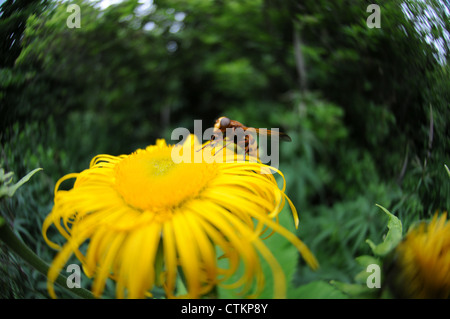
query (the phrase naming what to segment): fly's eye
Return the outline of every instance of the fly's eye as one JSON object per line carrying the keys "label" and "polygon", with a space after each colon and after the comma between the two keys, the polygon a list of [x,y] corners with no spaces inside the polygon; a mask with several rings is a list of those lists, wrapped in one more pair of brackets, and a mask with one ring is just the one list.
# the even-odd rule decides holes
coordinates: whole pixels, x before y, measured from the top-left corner
{"label": "fly's eye", "polygon": [[225,128],[229,126],[230,122],[230,119],[226,117],[223,117],[220,121],[220,126],[221,128]]}

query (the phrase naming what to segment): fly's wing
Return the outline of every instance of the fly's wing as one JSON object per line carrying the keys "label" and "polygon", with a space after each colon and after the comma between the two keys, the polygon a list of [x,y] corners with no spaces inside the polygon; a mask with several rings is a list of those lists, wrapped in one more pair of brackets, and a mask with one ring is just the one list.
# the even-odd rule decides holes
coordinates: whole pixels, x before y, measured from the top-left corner
{"label": "fly's wing", "polygon": [[259,129],[255,129],[255,130],[258,134],[275,135],[279,136],[279,137],[282,141],[291,142],[292,140],[289,135],[286,134],[286,133],[269,130],[260,131]]}

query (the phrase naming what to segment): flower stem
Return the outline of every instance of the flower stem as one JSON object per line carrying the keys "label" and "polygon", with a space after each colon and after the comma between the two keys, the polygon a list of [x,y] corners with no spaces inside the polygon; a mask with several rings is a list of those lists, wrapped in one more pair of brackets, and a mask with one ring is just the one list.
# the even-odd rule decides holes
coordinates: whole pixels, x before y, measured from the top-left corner
{"label": "flower stem", "polygon": [[[44,275],[47,276],[49,265],[40,258],[21,241],[14,233],[6,223],[6,222],[0,215],[0,239],[13,251],[32,266],[34,268]],[[89,291],[83,288],[73,288],[69,289],[67,285],[67,278],[59,274],[55,282],[60,286],[68,291],[73,294],[84,299],[92,299],[94,298],[93,294]]]}

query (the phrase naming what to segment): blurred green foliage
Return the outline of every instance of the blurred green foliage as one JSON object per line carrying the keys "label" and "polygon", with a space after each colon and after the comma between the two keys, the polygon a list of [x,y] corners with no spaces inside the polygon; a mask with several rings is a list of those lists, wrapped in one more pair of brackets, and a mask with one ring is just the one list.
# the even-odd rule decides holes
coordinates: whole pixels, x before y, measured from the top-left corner
{"label": "blurred green foliage", "polygon": [[[1,7],[0,116],[1,166],[21,177],[38,166],[45,169],[11,198],[0,202],[1,213],[30,248],[48,262],[55,254],[43,242],[40,228],[52,205],[53,187],[60,176],[87,168],[92,157],[99,153],[122,154],[154,143],[156,138],[169,138],[175,127],[185,127],[193,131],[194,119],[202,119],[204,130],[223,114],[254,127],[278,127],[292,136],[293,142],[281,144],[280,167],[287,180],[287,193],[300,212],[300,236],[313,251],[322,265],[319,271],[311,272],[300,262],[291,277],[295,296],[300,297],[314,296],[323,288],[327,297],[340,297],[325,281],[332,280],[351,283],[361,267],[354,258],[370,252],[366,238],[378,243],[385,231],[386,219],[375,204],[381,204],[401,220],[405,229],[418,219],[428,217],[437,209],[448,210],[450,185],[443,165],[449,162],[450,74],[448,60],[450,33],[449,4],[439,1],[379,1],[382,28],[368,28],[366,24],[368,1],[195,0],[187,1],[171,0],[147,1],[145,6],[136,0],[128,0],[102,9],[91,1],[5,1]],[[2,262],[7,259],[9,278],[15,294],[2,290],[2,297],[46,297],[45,280],[0,246]],[[68,28],[66,23],[69,3],[80,5],[81,28]]]}

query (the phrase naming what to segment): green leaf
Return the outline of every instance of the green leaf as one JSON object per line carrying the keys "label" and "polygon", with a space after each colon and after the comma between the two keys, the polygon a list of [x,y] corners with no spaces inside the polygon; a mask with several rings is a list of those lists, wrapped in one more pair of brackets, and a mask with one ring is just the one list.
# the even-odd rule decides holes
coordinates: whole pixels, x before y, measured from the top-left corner
{"label": "green leaf", "polygon": [[5,174],[5,172],[3,168],[0,168],[0,183],[9,184],[11,182],[13,174],[14,174],[13,172],[9,172]]}
{"label": "green leaf", "polygon": [[402,223],[395,215],[391,214],[388,210],[381,206],[377,204],[377,206],[381,208],[389,217],[389,220],[387,226],[389,230],[383,242],[377,245],[374,244],[371,240],[367,239],[366,241],[369,245],[375,255],[380,257],[385,256],[393,249],[398,245],[402,238]]}
{"label": "green leaf", "polygon": [[[286,293],[288,295],[292,280],[297,267],[299,257],[299,253],[295,247],[286,239],[282,236],[276,233],[263,241],[276,259],[280,266],[285,276],[287,290]],[[265,281],[264,289],[258,297],[262,299],[273,298],[273,293],[274,281],[271,269],[268,263],[261,257],[260,257],[263,274]],[[288,208],[285,208],[279,215],[279,223],[291,232],[295,232],[294,220]],[[239,294],[240,288],[233,290],[226,289],[219,286],[217,290],[219,298],[226,299],[242,298],[246,295]],[[243,265],[241,265],[234,275],[225,283],[233,283],[243,275]],[[222,259],[218,261],[220,267],[227,268],[227,261]]]}
{"label": "green leaf", "polygon": [[380,263],[379,259],[376,258],[372,256],[367,255],[363,255],[356,258],[355,259],[357,263],[361,266],[365,268],[371,264],[378,264]]}
{"label": "green leaf", "polygon": [[[6,186],[8,185],[10,181],[7,181],[4,185],[0,186],[0,198],[4,196],[7,196],[12,197],[19,187],[20,187],[24,184],[38,171],[42,170],[42,168],[37,168],[30,172],[21,179],[15,184],[10,186]],[[12,176],[12,173],[3,174],[1,171],[3,179],[6,176]]]}
{"label": "green leaf", "polygon": [[188,293],[185,285],[181,277],[179,276],[178,275],[176,282],[176,287],[177,295],[179,296],[186,295]]}
{"label": "green leaf", "polygon": [[[279,263],[284,273],[286,280],[286,285],[288,292],[297,267],[300,255],[296,248],[289,241],[279,234],[275,233],[269,238],[263,241],[265,243]],[[265,262],[263,262],[262,266],[266,282],[265,291],[261,294],[260,298],[273,298],[273,275],[269,265]],[[295,233],[296,231],[293,218],[289,209],[285,207],[279,216],[279,223],[289,231]]]}
{"label": "green leaf", "polygon": [[332,285],[324,281],[318,280],[320,281],[314,281],[291,290],[287,298],[296,299],[348,299],[348,296]]}
{"label": "green leaf", "polygon": [[450,171],[447,165],[445,163],[444,165],[446,169],[447,173],[449,176],[450,178]]}
{"label": "green leaf", "polygon": [[356,284],[352,284],[336,281],[331,281],[330,284],[335,287],[342,293],[347,296],[353,298],[373,298],[376,293],[377,293],[377,289],[371,289],[366,286],[367,285]]}

